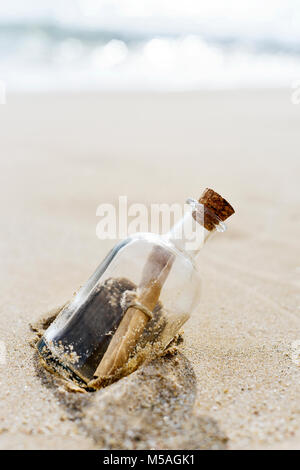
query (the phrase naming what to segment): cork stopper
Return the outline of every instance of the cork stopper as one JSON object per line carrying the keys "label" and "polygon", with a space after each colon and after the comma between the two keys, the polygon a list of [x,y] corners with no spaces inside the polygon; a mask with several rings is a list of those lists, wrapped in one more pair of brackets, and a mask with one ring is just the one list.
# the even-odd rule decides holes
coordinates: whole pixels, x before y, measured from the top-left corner
{"label": "cork stopper", "polygon": [[212,189],[207,188],[203,193],[199,199],[198,202],[204,206],[204,227],[209,231],[213,230],[220,220],[225,221],[229,217],[235,212],[232,206],[221,196]]}

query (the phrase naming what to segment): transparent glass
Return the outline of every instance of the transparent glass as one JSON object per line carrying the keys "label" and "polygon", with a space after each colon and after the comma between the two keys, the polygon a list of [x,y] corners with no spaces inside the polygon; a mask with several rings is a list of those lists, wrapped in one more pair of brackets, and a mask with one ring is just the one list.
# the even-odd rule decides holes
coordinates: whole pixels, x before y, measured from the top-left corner
{"label": "transparent glass", "polygon": [[179,224],[166,236],[144,233],[136,234],[117,244],[102,262],[94,273],[49,327],[38,344],[39,353],[60,372],[82,383],[92,385],[98,381],[98,385],[105,384],[131,372],[144,360],[163,351],[170,343],[193,312],[200,299],[200,277],[195,262],[195,256],[210,234],[202,227],[203,235],[193,250],[186,250],[186,241],[183,236],[178,237],[178,232],[188,217],[197,226],[195,214],[198,208],[196,201],[190,200],[191,210]]}

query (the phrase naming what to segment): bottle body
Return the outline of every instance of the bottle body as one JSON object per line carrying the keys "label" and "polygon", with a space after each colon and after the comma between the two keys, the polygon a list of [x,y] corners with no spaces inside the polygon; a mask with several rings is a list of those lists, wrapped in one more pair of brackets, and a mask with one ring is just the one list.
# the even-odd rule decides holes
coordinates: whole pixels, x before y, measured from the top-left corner
{"label": "bottle body", "polygon": [[146,358],[163,351],[188,319],[198,303],[200,296],[200,281],[198,271],[192,259],[184,252],[178,249],[169,239],[153,234],[136,234],[121,242],[109,253],[91,277],[49,327],[38,345],[39,352],[46,360],[50,357],[63,368],[67,375],[73,375],[86,384],[98,377],[105,376],[107,381],[115,375],[125,375],[133,370]]}
{"label": "bottle body", "polygon": [[143,362],[163,353],[195,309],[200,299],[200,280],[195,260],[204,243],[209,239],[212,233],[225,231],[226,227],[223,222],[235,212],[232,206],[216,192],[210,189],[206,189],[199,200],[187,199],[187,210],[184,216],[165,237],[144,232],[134,235],[116,245],[99,266],[95,272],[49,327],[37,345],[39,353],[55,371],[78,382],[84,386],[96,389],[106,385],[132,372]]}

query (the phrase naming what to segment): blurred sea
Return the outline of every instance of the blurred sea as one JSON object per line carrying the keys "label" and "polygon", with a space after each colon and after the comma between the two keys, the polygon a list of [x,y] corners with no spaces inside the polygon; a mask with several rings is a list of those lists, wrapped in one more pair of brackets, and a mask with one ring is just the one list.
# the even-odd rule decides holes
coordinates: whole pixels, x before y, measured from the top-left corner
{"label": "blurred sea", "polygon": [[0,5],[0,79],[9,91],[88,90],[138,90],[177,91],[214,88],[273,87],[291,86],[292,81],[300,78],[300,5],[298,0],[267,0],[263,2],[229,0],[225,1],[211,0],[207,6],[198,0],[160,0],[123,0],[51,0],[11,0]]}

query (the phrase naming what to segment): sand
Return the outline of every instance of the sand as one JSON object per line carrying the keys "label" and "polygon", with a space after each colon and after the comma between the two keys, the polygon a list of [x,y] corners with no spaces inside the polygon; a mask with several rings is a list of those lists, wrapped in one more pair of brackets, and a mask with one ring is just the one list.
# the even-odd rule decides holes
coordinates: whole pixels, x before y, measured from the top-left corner
{"label": "sand", "polygon": [[[1,266],[0,339],[6,346],[7,364],[0,364],[0,447],[4,449],[161,448],[226,448],[231,449],[300,448],[300,367],[294,342],[300,340],[299,189],[299,164],[298,146],[300,107],[290,103],[290,91],[264,90],[175,94],[155,94],[9,95],[6,104],[0,107],[1,168]],[[185,326],[184,342],[177,356],[160,359],[104,390],[87,396],[67,392],[62,385],[41,368],[29,343],[33,336],[28,323],[37,321],[48,311],[64,303],[89,276],[114,242],[96,238],[96,207],[103,202],[116,202],[119,195],[127,195],[129,202],[182,202],[189,196],[198,197],[206,186],[216,189],[232,203],[236,211],[225,234],[218,234],[205,248],[199,259],[203,278],[202,299],[198,309]]]}

